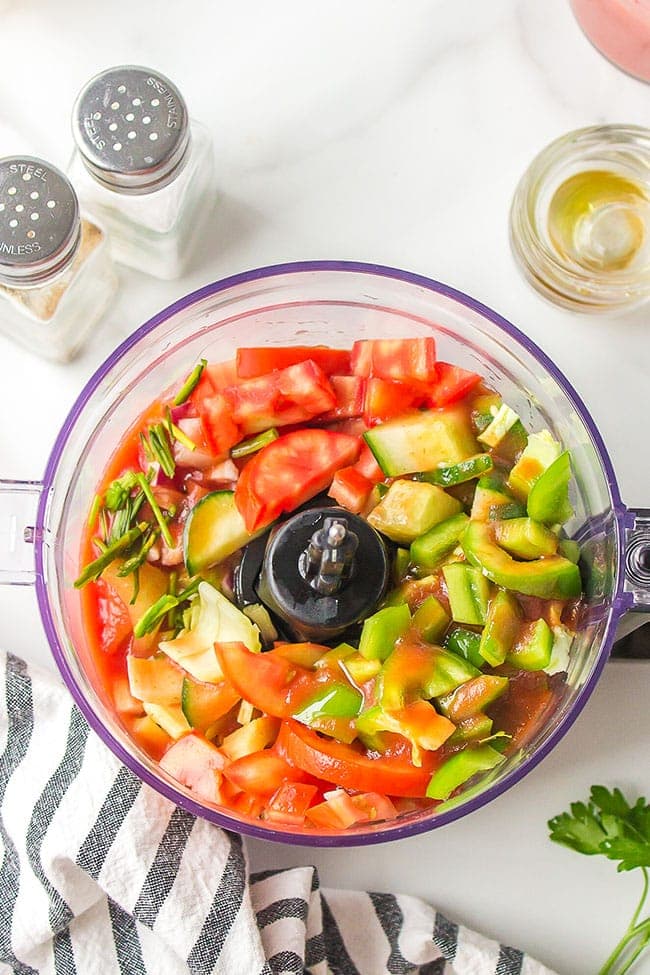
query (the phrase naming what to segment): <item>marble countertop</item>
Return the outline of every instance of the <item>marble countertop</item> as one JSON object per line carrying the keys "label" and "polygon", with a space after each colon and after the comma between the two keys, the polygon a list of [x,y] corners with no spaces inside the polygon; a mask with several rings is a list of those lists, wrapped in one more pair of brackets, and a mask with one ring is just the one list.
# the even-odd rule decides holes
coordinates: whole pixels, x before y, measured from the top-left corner
{"label": "marble countertop", "polygon": [[[208,232],[197,251],[191,272],[176,282],[161,282],[122,268],[120,296],[83,354],[72,365],[52,366],[0,337],[3,408],[0,412],[0,471],[3,477],[40,478],[57,430],[86,379],[117,343],[156,311],[202,284],[253,266],[319,258],[362,260],[406,268],[449,283],[487,303],[524,330],[555,360],[586,401],[610,450],[624,499],[629,505],[650,506],[650,452],[635,445],[647,413],[650,348],[647,310],[616,319],[581,317],[545,304],[518,275],[508,248],[507,211],[516,182],[533,155],[551,139],[570,129],[599,122],[649,123],[650,88],[617,71],[591,48],[572,19],[567,0],[362,0],[328,3],[198,0],[182,6],[170,0],[116,0],[102,5],[81,0],[1,0],[3,80],[0,90],[0,156],[25,147],[63,167],[70,156],[69,111],[78,90],[90,76],[108,65],[132,62],[156,67],[178,83],[195,117],[207,124],[214,138],[220,199]],[[600,781],[640,793],[649,788],[646,740],[650,734],[650,664],[611,663],[581,718],[553,753],[516,788],[465,820],[429,834],[379,848],[321,851],[251,841],[249,848],[253,868],[316,862],[324,884],[392,890],[421,896],[461,922],[530,951],[562,975],[592,975],[626,925],[635,903],[637,878],[615,875],[614,865],[577,856],[547,842],[545,821]],[[52,668],[32,589],[0,589],[0,646]]]}

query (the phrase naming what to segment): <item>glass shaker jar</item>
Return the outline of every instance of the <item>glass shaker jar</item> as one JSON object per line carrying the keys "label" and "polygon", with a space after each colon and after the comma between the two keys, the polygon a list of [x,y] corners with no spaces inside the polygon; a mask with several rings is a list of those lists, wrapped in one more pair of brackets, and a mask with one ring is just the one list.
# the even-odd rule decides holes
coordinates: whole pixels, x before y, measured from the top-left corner
{"label": "glass shaker jar", "polygon": [[510,236],[513,253],[522,271],[537,291],[554,303],[581,312],[620,312],[632,309],[650,299],[650,130],[640,126],[613,124],[589,127],[571,132],[553,141],[535,157],[524,174],[515,192],[510,213]]}
{"label": "glass shaker jar", "polygon": [[92,79],[81,92],[74,107],[72,124],[76,148],[68,171],[83,203],[101,218],[109,233],[112,253],[117,261],[163,279],[175,278],[183,272],[191,248],[214,201],[212,144],[207,131],[197,123],[189,120],[185,101],[176,86],[160,73],[138,66],[121,66],[106,70]]}
{"label": "glass shaker jar", "polygon": [[0,331],[41,356],[65,362],[73,357],[101,317],[117,287],[117,281],[104,230],[97,223],[81,216],[77,197],[71,183],[58,169],[33,156],[0,158]]}

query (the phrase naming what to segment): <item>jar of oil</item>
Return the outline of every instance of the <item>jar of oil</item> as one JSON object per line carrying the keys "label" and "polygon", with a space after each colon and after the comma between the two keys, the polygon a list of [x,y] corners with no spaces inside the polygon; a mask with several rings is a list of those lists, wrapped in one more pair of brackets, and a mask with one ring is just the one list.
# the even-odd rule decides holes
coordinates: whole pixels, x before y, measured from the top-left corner
{"label": "jar of oil", "polygon": [[636,306],[650,297],[650,130],[636,126],[608,125],[577,130],[553,142],[537,156],[524,175],[515,193],[510,216],[511,243],[514,255],[528,279],[541,294],[555,303],[578,311],[597,312],[623,310]]}

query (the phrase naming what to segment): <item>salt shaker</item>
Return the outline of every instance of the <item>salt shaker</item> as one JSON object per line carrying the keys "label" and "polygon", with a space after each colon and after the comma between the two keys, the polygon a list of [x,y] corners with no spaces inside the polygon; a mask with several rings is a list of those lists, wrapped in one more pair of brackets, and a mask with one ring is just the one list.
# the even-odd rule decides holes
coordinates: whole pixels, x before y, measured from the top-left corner
{"label": "salt shaker", "polygon": [[121,66],[106,70],[95,77],[81,91],[73,110],[73,131],[76,148],[68,171],[82,202],[104,222],[109,234],[113,256],[118,261],[160,278],[171,279],[181,274],[197,237],[214,201],[212,182],[213,164],[211,140],[205,128],[188,118],[186,103],[176,86],[160,73],[136,66]]}
{"label": "salt shaker", "polygon": [[0,158],[0,330],[36,353],[55,360],[66,361],[73,357],[100,319],[117,287],[117,280],[103,227],[81,215],[76,193],[65,175],[45,161],[31,156]]}

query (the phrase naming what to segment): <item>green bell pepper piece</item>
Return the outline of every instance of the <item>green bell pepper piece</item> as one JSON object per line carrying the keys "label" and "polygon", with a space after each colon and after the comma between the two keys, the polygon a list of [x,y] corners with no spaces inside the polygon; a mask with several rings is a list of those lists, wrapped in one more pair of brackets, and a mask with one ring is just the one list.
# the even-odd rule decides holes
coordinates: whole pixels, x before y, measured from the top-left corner
{"label": "green bell pepper piece", "polygon": [[413,615],[412,624],[414,629],[429,643],[437,644],[445,632],[450,622],[450,618],[437,598],[433,595],[426,598]]}
{"label": "green bell pepper piece", "polygon": [[479,652],[483,659],[492,666],[498,666],[503,663],[514,643],[518,632],[522,615],[518,602],[511,594],[503,590],[499,590],[491,601],[488,611],[486,623],[480,641]]}
{"label": "green bell pepper piece", "polygon": [[561,539],[558,546],[558,551],[560,555],[577,565],[579,563],[581,552],[580,545],[572,539]]}
{"label": "green bell pepper piece", "polygon": [[573,509],[569,499],[569,485],[571,474],[570,451],[565,451],[540,475],[531,488],[527,503],[528,515],[535,520],[549,524],[564,524],[573,514]]}
{"label": "green bell pepper piece", "polygon": [[466,562],[457,562],[443,566],[443,573],[447,587],[453,621],[474,625],[483,625],[486,619],[491,589],[489,581],[480,570]]}
{"label": "green bell pepper piece", "polygon": [[513,648],[509,652],[506,659],[509,664],[520,669],[533,671],[542,670],[550,664],[554,640],[553,632],[547,622],[540,618],[533,623],[527,624],[523,627],[523,631]]}
{"label": "green bell pepper piece", "polygon": [[385,607],[366,619],[362,629],[359,646],[359,653],[368,659],[374,659],[385,660],[393,650],[397,639],[405,632],[411,621],[411,614],[407,603]]}
{"label": "green bell pepper piece", "polygon": [[346,719],[355,718],[359,713],[363,705],[363,697],[359,691],[347,684],[337,683],[325,687],[295,712],[293,717],[304,724],[310,725],[316,720],[322,718],[342,718]]}
{"label": "green bell pepper piece", "polygon": [[427,645],[423,643],[399,644],[384,663],[377,679],[377,701],[388,711],[401,709],[408,702],[418,699],[429,699],[448,693],[481,672],[462,658],[439,647]]}
{"label": "green bell pepper piece", "polygon": [[493,720],[482,712],[480,712],[465,719],[458,724],[456,730],[449,739],[449,745],[487,738],[491,735],[493,724]]}
{"label": "green bell pepper piece", "polygon": [[495,675],[481,674],[461,685],[452,692],[438,699],[439,708],[443,715],[458,723],[484,710],[506,691],[509,684],[509,678]]}
{"label": "green bell pepper piece", "polygon": [[465,529],[469,520],[467,515],[463,513],[458,513],[435,526],[412,542],[410,549],[410,558],[421,570],[430,571],[440,565],[441,561],[458,545],[459,540]]}
{"label": "green bell pepper piece", "polygon": [[479,477],[492,469],[493,463],[491,456],[486,453],[481,453],[461,461],[456,464],[437,468],[430,471],[424,472],[420,475],[420,479],[429,483],[446,488]]}
{"label": "green bell pepper piece", "polygon": [[434,772],[426,792],[427,797],[438,800],[446,800],[456,788],[463,784],[479,772],[490,770],[505,761],[505,757],[489,745],[480,745],[476,747],[469,747],[455,754]]}
{"label": "green bell pepper piece", "polygon": [[445,648],[469,661],[475,667],[480,669],[484,666],[486,661],[481,655],[479,651],[481,639],[481,634],[460,627],[450,632],[445,640],[444,644]]}

